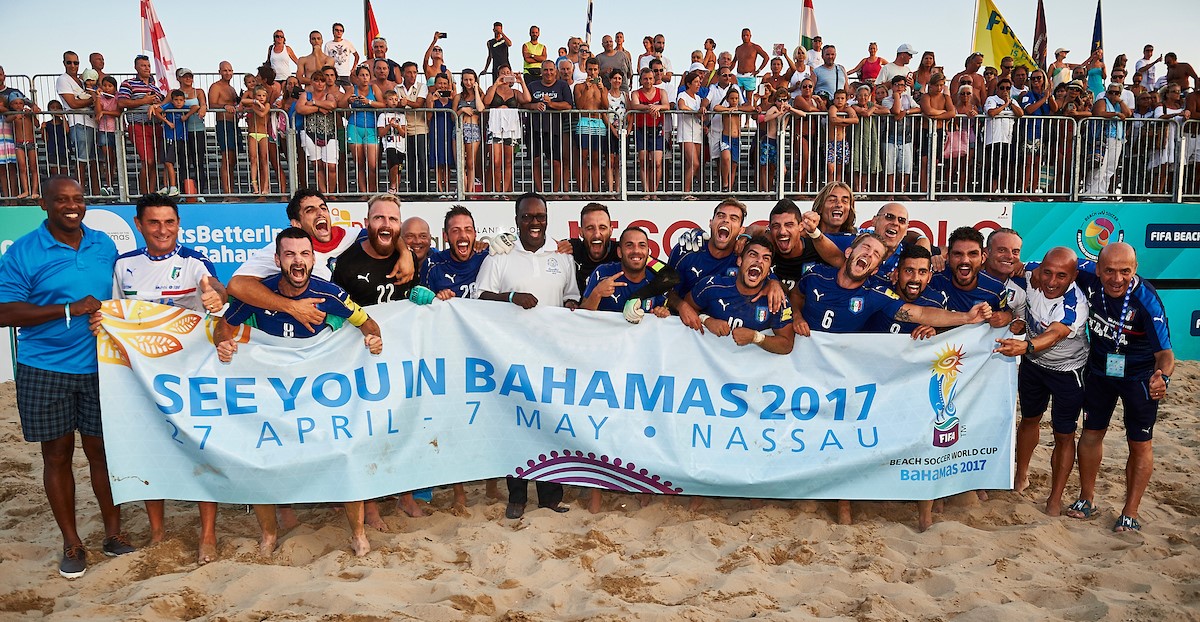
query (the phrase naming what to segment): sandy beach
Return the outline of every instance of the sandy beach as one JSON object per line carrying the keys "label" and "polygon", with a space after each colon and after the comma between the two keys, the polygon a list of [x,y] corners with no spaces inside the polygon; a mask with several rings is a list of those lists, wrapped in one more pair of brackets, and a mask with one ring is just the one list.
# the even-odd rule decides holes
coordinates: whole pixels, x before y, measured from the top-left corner
{"label": "sandy beach", "polygon": [[[367,528],[373,551],[361,559],[350,554],[344,519],[335,505],[298,507],[301,525],[283,535],[273,559],[257,555],[257,522],[244,506],[221,506],[218,522],[220,560],[202,567],[195,563],[199,520],[193,503],[167,502],[168,540],[116,559],[99,553],[103,531],[80,449],[76,453],[80,530],[90,551],[87,575],[69,582],[56,574],[62,545],[43,491],[41,459],[36,445],[22,442],[12,382],[0,385],[0,619],[159,620],[512,620],[793,620],[815,618],[868,621],[945,620],[1200,620],[1200,362],[1180,363],[1155,431],[1155,471],[1141,509],[1142,532],[1115,534],[1110,529],[1122,505],[1126,449],[1119,411],[1108,436],[1097,497],[1100,513],[1090,521],[1048,517],[1041,512],[1049,484],[1050,429],[1047,415],[1026,492],[995,491],[982,503],[972,493],[951,498],[928,532],[917,533],[915,503],[857,503],[852,527],[834,524],[832,502],[769,502],[758,508],[749,500],[711,499],[693,513],[683,501],[657,498],[643,509],[633,496],[605,493],[603,511],[593,516],[583,507],[588,491],[568,487],[569,514],[532,509],[519,521],[503,519],[504,503],[486,498],[481,481],[468,485],[469,516],[452,513],[450,488],[436,490],[427,518],[410,518],[386,505],[387,533]],[[125,527],[136,546],[148,542],[150,526],[138,502],[123,507]],[[1073,475],[1063,504],[1072,502],[1079,485]]]}

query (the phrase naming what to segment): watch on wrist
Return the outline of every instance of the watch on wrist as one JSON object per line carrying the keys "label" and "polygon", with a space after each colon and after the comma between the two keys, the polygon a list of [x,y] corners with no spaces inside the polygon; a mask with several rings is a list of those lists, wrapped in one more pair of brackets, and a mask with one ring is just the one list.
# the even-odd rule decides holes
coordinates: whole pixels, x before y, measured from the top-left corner
{"label": "watch on wrist", "polygon": [[1034,342],[1030,341],[1026,343],[1028,344],[1027,345],[1025,354],[1028,355],[1033,354],[1035,351],[1035,347]]}
{"label": "watch on wrist", "polygon": [[1169,387],[1171,377],[1169,375],[1163,374],[1161,377],[1164,382],[1164,387]]}

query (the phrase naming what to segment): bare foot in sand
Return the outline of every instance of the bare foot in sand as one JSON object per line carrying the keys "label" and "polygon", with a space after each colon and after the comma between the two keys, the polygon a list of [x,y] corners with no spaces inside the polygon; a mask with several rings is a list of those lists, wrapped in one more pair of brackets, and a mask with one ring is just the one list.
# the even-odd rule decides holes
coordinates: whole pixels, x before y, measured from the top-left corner
{"label": "bare foot in sand", "polygon": [[165,538],[165,529],[162,528],[158,529],[152,529],[151,532],[150,544],[152,545],[161,543]]}
{"label": "bare foot in sand", "polygon": [[944,509],[944,499],[937,499],[933,501],[932,510],[935,513],[943,513]]}
{"label": "bare foot in sand", "polygon": [[976,490],[975,492],[977,497],[979,501],[983,502],[984,501],[988,501],[989,497],[987,492],[984,490]]}
{"label": "bare foot in sand", "polygon": [[1014,483],[1014,492],[1021,493],[1029,487],[1029,481],[1027,477],[1021,479],[1017,479]]}
{"label": "bare foot in sand", "polygon": [[917,501],[918,511],[918,531],[923,533],[933,525],[932,509],[934,504],[933,501]]}
{"label": "bare foot in sand", "polygon": [[643,508],[648,506],[652,501],[652,496],[648,494],[642,493],[636,495],[637,501],[638,499],[639,506]]}
{"label": "bare foot in sand", "polygon": [[271,557],[275,550],[277,543],[277,536],[273,534],[264,534],[260,537],[259,552],[262,556]]}
{"label": "bare foot in sand", "polygon": [[279,530],[285,533],[298,526],[300,523],[294,510],[290,507],[279,507],[278,512]]}
{"label": "bare foot in sand", "polygon": [[597,514],[601,511],[602,499],[600,490],[596,489],[592,489],[590,492],[588,506],[588,511],[593,514]]}
{"label": "bare foot in sand", "polygon": [[1057,517],[1062,515],[1062,505],[1061,498],[1048,498],[1045,507],[1045,512],[1048,516]]}
{"label": "bare foot in sand", "polygon": [[501,496],[498,487],[498,479],[490,479],[486,481],[485,488],[485,496],[490,499],[500,500]]}
{"label": "bare foot in sand", "polygon": [[457,516],[470,516],[469,512],[466,511],[467,499],[464,484],[454,484],[453,489],[452,512]]}
{"label": "bare foot in sand", "polygon": [[364,531],[363,533],[353,535],[351,541],[351,548],[356,557],[362,557],[368,554],[371,549],[370,544]]}
{"label": "bare foot in sand", "polygon": [[217,548],[215,540],[210,542],[201,541],[198,551],[197,563],[201,566],[216,560],[217,558]]}
{"label": "bare foot in sand", "polygon": [[408,516],[413,518],[424,517],[426,514],[410,493],[405,493],[399,496],[397,504],[397,508],[402,511]]}
{"label": "bare foot in sand", "polygon": [[839,500],[837,503],[837,516],[838,524],[843,525],[852,525],[852,519],[851,505],[849,500]]}
{"label": "bare foot in sand", "polygon": [[388,532],[389,528],[380,515],[378,504],[376,501],[366,501],[364,504],[364,523],[381,532]]}

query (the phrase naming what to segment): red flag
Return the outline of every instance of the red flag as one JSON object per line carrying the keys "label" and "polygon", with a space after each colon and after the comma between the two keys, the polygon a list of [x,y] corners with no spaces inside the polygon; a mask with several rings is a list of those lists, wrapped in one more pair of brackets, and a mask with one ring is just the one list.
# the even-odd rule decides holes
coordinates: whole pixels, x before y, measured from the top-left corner
{"label": "red flag", "polygon": [[1046,70],[1047,66],[1047,54],[1048,44],[1046,22],[1043,4],[1042,0],[1039,0],[1037,10],[1035,25],[1035,33],[1032,52],[1033,59],[1041,69]]}
{"label": "red flag", "polygon": [[374,39],[378,37],[380,33],[373,10],[371,5],[370,0],[365,0],[365,6],[366,37],[365,41],[366,53],[368,59],[373,59],[374,52],[372,46]]}
{"label": "red flag", "polygon": [[142,49],[151,53],[154,63],[154,72],[157,76],[157,84],[166,91],[179,87],[175,73],[177,68],[171,49],[167,42],[163,29],[150,0],[140,0],[140,11],[142,26]]}

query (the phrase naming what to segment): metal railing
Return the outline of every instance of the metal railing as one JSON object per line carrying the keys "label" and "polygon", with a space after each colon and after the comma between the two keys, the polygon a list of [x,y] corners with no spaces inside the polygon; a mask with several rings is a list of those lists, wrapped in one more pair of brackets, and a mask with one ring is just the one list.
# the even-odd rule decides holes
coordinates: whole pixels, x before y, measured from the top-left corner
{"label": "metal railing", "polygon": [[672,198],[734,196],[764,199],[813,196],[831,179],[847,180],[864,198],[1077,200],[1083,198],[1176,201],[1200,199],[1200,121],[1047,117],[998,118],[960,116],[951,120],[874,115],[853,125],[831,128],[827,114],[785,115],[772,122],[756,113],[649,112],[484,110],[468,124],[450,108],[399,109],[353,108],[333,111],[325,135],[315,135],[306,119],[273,109],[249,126],[244,109],[233,116],[211,110],[179,138],[160,118],[147,119],[136,111],[122,112],[109,131],[97,131],[79,124],[80,112],[48,111],[9,113],[0,118],[18,143],[11,160],[0,159],[0,200],[13,202],[37,193],[37,180],[58,172],[78,176],[91,200],[127,200],[143,192],[165,189],[199,201],[285,196],[298,187],[316,186],[336,197],[357,197],[383,191],[414,197],[453,199],[509,197],[531,190],[565,198]]}

